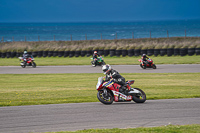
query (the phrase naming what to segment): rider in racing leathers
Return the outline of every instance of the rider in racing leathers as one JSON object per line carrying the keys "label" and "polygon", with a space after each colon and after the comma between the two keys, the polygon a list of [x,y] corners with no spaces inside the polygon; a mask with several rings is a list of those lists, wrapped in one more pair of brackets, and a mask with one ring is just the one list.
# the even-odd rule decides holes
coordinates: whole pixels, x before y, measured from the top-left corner
{"label": "rider in racing leathers", "polygon": [[30,55],[28,54],[26,50],[25,49],[23,56],[24,63],[25,65],[27,60],[26,59],[32,55]]}
{"label": "rider in racing leathers", "polygon": [[95,65],[98,60],[97,56],[101,57],[101,55],[96,52],[98,51],[94,51],[93,58],[93,59],[95,63]]}
{"label": "rider in racing leathers", "polygon": [[143,54],[142,56],[142,60],[144,64],[145,64],[149,63],[147,61],[147,59],[150,59],[145,55],[147,54]]}
{"label": "rider in racing leathers", "polygon": [[104,65],[102,68],[103,73],[106,75],[105,80],[107,80],[107,81],[111,79],[113,79],[115,83],[120,84],[118,85],[122,85],[121,86],[119,90],[121,92],[125,92],[126,90],[126,88],[128,88],[128,92],[131,93],[133,93],[129,90],[131,89],[131,85],[130,87],[129,85],[125,83],[125,78],[120,75],[116,70],[112,69],[110,65],[106,64],[108,65]]}

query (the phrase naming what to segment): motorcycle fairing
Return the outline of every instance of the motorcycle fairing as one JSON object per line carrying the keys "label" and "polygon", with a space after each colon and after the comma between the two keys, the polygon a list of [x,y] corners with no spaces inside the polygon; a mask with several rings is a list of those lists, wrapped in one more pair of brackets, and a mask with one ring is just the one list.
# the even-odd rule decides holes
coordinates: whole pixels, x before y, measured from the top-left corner
{"label": "motorcycle fairing", "polygon": [[119,92],[119,87],[121,86],[116,83],[113,82],[115,81],[109,81],[107,82],[106,82],[102,85],[105,87],[111,90],[112,90],[114,96],[114,100],[117,102],[122,101],[131,101],[132,100],[132,96],[130,95],[128,96]]}
{"label": "motorcycle fairing", "polygon": [[122,101],[123,100],[127,101],[131,101],[132,100],[132,96],[130,95],[128,96],[117,91],[114,91],[113,89],[114,98],[115,102]]}
{"label": "motorcycle fairing", "polygon": [[109,81],[104,83],[103,82],[103,86],[107,87],[111,86],[114,82],[113,81]]}
{"label": "motorcycle fairing", "polygon": [[98,62],[101,63],[103,59],[102,57],[97,57]]}
{"label": "motorcycle fairing", "polygon": [[142,62],[142,59],[137,60],[140,62]]}
{"label": "motorcycle fairing", "polygon": [[122,86],[116,83],[113,82],[115,81],[109,81],[107,82],[106,82],[102,85],[105,87],[111,90],[114,90],[119,92],[119,88]]}
{"label": "motorcycle fairing", "polygon": [[99,77],[98,80],[98,82],[96,86],[96,89],[99,90],[105,87],[107,88],[111,88],[109,89],[114,90],[113,86],[114,82],[112,81],[104,82],[102,85],[103,79],[103,77]]}

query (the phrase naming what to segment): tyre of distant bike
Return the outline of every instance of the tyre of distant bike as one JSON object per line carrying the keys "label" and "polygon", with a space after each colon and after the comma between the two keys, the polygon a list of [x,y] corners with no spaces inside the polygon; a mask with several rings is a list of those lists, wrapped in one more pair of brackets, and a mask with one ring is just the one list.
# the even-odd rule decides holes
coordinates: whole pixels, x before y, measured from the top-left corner
{"label": "tyre of distant bike", "polygon": [[32,67],[35,68],[36,68],[36,63],[34,62],[32,62]]}

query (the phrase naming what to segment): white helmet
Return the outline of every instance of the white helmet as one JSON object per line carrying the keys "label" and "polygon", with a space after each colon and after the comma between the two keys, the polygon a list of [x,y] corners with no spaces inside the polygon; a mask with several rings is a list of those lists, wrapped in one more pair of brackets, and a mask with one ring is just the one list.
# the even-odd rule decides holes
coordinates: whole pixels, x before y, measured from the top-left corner
{"label": "white helmet", "polygon": [[24,54],[27,54],[27,51],[25,49]]}
{"label": "white helmet", "polygon": [[103,65],[102,70],[104,74],[108,74],[110,72],[111,68],[111,67],[108,63],[107,65]]}

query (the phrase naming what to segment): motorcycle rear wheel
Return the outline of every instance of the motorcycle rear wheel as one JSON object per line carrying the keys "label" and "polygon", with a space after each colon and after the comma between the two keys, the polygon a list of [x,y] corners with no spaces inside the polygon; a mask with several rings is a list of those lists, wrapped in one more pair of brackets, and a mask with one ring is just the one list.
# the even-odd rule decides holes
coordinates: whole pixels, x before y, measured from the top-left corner
{"label": "motorcycle rear wheel", "polygon": [[[22,62],[20,64],[22,68],[25,68],[26,67],[26,63]],[[22,64],[23,64],[23,65],[22,66]]]}
{"label": "motorcycle rear wheel", "polygon": [[133,88],[141,92],[140,95],[136,94],[132,95],[132,100],[137,103],[144,103],[146,100],[146,96],[145,92],[138,88]]}
{"label": "motorcycle rear wheel", "polygon": [[143,68],[142,63],[140,65],[141,68]]}
{"label": "motorcycle rear wheel", "polygon": [[102,66],[106,64],[103,60],[102,65]]}
{"label": "motorcycle rear wheel", "polygon": [[22,68],[25,68],[27,66],[25,65],[21,65]]}
{"label": "motorcycle rear wheel", "polygon": [[142,68],[145,69],[146,69],[146,64],[144,64]]}
{"label": "motorcycle rear wheel", "polygon": [[98,100],[102,103],[108,105],[108,104],[112,104],[114,99],[114,98],[109,90],[108,92],[107,90],[107,96],[105,95],[103,90],[99,90],[101,91],[98,91],[97,96]]}

